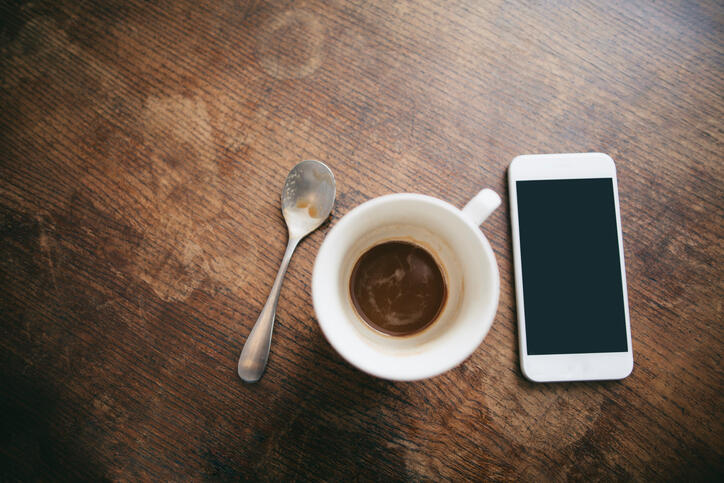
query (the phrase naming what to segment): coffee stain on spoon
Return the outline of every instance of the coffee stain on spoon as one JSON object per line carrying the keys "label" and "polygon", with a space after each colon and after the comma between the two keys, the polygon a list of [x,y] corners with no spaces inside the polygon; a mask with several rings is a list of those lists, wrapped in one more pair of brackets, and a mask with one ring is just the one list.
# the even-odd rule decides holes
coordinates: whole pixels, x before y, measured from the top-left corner
{"label": "coffee stain on spoon", "polygon": [[315,218],[319,218],[319,214],[317,206],[307,200],[299,200],[296,205],[296,208],[303,210],[307,210],[310,217]]}

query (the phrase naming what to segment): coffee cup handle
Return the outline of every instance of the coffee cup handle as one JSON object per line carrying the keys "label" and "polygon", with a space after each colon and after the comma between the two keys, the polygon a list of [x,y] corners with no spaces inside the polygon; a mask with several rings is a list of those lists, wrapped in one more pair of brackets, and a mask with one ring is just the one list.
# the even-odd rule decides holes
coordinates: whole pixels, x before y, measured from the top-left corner
{"label": "coffee cup handle", "polygon": [[481,225],[486,218],[501,204],[501,198],[497,193],[490,189],[483,189],[474,197],[468,202],[462,210],[463,216],[477,226]]}

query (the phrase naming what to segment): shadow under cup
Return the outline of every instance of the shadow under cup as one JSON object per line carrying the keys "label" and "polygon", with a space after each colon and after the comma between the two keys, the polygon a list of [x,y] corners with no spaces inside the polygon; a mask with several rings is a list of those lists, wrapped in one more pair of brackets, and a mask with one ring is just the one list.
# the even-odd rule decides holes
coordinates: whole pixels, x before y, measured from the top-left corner
{"label": "shadow under cup", "polygon": [[[477,226],[465,218],[461,211],[446,202],[427,196],[411,194],[396,194],[373,199],[353,209],[336,224],[326,237],[315,262],[312,287],[314,307],[321,328],[332,346],[349,362],[368,373],[388,379],[413,380],[437,375],[459,364],[477,348],[487,333],[497,308],[499,285],[497,265],[492,250]],[[447,299],[441,312],[433,323],[422,331],[404,336],[387,335],[370,327],[356,311],[351,299],[349,287],[351,274],[355,264],[362,254],[375,245],[392,240],[408,241],[419,245],[432,255],[442,270],[447,288]]]}

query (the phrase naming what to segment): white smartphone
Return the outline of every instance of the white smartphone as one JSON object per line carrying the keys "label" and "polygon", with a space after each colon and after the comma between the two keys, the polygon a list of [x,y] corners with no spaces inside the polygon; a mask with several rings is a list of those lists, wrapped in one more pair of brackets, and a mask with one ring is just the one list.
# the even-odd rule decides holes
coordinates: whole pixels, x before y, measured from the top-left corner
{"label": "white smartphone", "polygon": [[634,369],[615,164],[609,156],[601,153],[577,154],[527,155],[516,157],[509,166],[509,187],[521,370],[528,379],[539,382],[623,379]]}

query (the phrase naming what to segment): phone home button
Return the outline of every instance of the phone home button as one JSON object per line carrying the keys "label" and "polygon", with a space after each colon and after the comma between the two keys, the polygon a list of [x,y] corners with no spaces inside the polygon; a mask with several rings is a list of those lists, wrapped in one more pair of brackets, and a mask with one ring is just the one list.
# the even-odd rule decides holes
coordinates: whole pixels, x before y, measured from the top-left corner
{"label": "phone home button", "polygon": [[565,380],[575,381],[580,379],[583,374],[583,370],[580,362],[569,362],[565,367]]}

